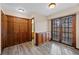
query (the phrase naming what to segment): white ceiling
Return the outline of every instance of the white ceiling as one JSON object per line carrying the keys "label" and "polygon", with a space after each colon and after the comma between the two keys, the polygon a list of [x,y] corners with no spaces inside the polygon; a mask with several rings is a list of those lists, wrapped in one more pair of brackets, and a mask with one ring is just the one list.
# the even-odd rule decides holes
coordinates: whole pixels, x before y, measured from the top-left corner
{"label": "white ceiling", "polygon": [[42,15],[47,16],[53,13],[55,13],[68,8],[73,7],[79,4],[77,3],[56,3],[56,7],[52,9],[51,10],[48,6],[48,3],[5,3],[0,5],[3,5],[1,6],[9,10],[19,12],[15,9],[22,8],[26,11],[23,13],[27,14],[28,13],[32,13],[33,12],[38,13]]}

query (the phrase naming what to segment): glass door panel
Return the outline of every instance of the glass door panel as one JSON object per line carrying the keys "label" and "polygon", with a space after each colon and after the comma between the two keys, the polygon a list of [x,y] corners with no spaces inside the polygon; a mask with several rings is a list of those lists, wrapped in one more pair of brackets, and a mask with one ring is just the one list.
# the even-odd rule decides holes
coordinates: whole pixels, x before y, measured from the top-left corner
{"label": "glass door panel", "polygon": [[[72,46],[76,47],[76,23],[75,19],[76,21],[76,16],[74,15],[70,16],[68,16],[54,19],[50,22],[52,22],[51,25],[51,30],[52,38],[53,40],[61,42]],[[72,31],[72,29],[73,29],[73,30]]]}
{"label": "glass door panel", "polygon": [[62,18],[62,43],[69,44],[67,45],[72,45],[72,18],[73,17],[70,16]]}
{"label": "glass door panel", "polygon": [[60,41],[60,19],[56,19],[52,20],[53,25],[52,26],[52,39],[56,41]]}

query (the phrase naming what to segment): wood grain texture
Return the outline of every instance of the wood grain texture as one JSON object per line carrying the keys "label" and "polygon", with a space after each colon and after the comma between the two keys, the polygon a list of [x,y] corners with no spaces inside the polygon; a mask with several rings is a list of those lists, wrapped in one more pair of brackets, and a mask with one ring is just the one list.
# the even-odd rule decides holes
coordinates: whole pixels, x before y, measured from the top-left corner
{"label": "wood grain texture", "polygon": [[3,49],[7,44],[7,15],[6,17],[2,11],[1,13],[1,50],[3,50]]}
{"label": "wood grain texture", "polygon": [[2,37],[1,41],[2,40],[1,42],[2,44],[1,43],[2,47],[2,49],[10,46],[16,45],[22,43],[27,42],[32,40],[32,26],[31,22],[32,24],[31,19],[22,18],[13,16],[7,15],[2,14],[1,25],[2,28],[1,29],[2,35],[1,33]]}
{"label": "wood grain texture", "polygon": [[50,33],[46,32],[39,32],[41,33],[36,33],[35,37],[36,35],[36,45],[39,45],[44,44],[44,43],[49,41],[50,39],[51,41],[51,38],[50,35],[51,37]]}
{"label": "wood grain texture", "polygon": [[79,50],[77,50],[74,48],[60,43],[52,41],[48,42],[47,42],[42,45],[38,46],[32,46],[32,42],[23,43],[18,45],[13,46],[5,48],[2,53],[2,55],[79,55]]}
{"label": "wood grain texture", "polygon": [[72,25],[73,28],[72,28],[73,40],[72,46],[76,48],[76,15],[73,15],[72,20],[73,20]]}

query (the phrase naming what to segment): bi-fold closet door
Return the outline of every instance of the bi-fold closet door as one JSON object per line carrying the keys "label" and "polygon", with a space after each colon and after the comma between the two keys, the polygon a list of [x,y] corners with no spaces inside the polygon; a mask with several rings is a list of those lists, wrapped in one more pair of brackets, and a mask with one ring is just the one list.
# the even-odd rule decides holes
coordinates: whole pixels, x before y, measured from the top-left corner
{"label": "bi-fold closet door", "polygon": [[[30,38],[28,38],[29,36],[29,31],[27,30],[29,30],[27,25],[29,24],[27,22],[29,21],[21,18],[20,18],[12,16],[8,16],[7,14],[7,43],[8,41],[7,47],[10,46],[14,45],[25,42]],[[25,23],[26,23],[26,24],[25,25]],[[26,28],[28,29],[25,29]]]}
{"label": "bi-fold closet door", "polygon": [[71,46],[74,46],[75,48],[76,44],[76,16],[74,15],[70,15],[72,16],[68,16],[54,19],[51,21],[51,29],[52,39],[59,42],[67,44]]}
{"label": "bi-fold closet door", "polygon": [[22,43],[27,42],[32,40],[32,20],[31,19],[21,18],[13,16],[7,15],[2,14],[1,25],[2,23],[1,28],[2,26],[1,31],[2,35],[1,33],[2,38],[1,36],[2,39],[1,40],[2,49],[6,47],[7,47],[15,45]]}

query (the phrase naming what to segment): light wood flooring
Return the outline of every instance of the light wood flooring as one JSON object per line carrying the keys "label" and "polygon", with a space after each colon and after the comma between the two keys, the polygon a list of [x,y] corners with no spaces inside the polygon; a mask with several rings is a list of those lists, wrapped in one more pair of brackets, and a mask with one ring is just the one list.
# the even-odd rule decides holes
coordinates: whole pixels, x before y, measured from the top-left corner
{"label": "light wood flooring", "polygon": [[56,42],[51,42],[53,41],[49,42],[46,42],[45,44],[38,46],[32,46],[32,43],[30,42],[26,43],[28,42],[17,45],[5,48],[2,53],[2,55],[79,55],[79,50],[76,49],[72,47],[68,46],[67,45]]}

